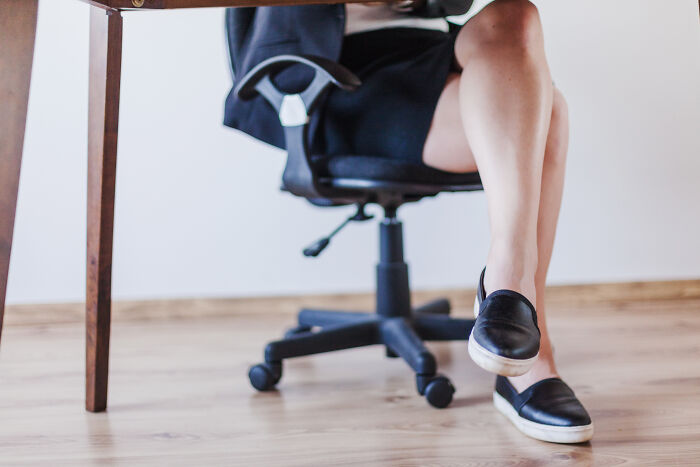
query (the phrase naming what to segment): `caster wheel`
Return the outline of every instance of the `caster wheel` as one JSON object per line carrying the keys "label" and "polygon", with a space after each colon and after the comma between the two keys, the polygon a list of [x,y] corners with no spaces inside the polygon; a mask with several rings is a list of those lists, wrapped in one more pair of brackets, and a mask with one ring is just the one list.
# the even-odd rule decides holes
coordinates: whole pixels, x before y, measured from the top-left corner
{"label": "caster wheel", "polygon": [[434,407],[439,408],[445,408],[451,403],[455,390],[451,382],[445,376],[439,376],[429,382],[425,388],[424,394],[429,404]]}
{"label": "caster wheel", "polygon": [[248,374],[251,385],[259,391],[267,391],[274,388],[281,378],[282,374],[282,368],[281,363],[274,364],[272,363],[261,363],[263,364],[258,364],[251,367]]}
{"label": "caster wheel", "polygon": [[312,328],[309,326],[301,325],[297,326],[289,329],[284,335],[285,338],[288,338],[293,337],[300,334],[310,332]]}

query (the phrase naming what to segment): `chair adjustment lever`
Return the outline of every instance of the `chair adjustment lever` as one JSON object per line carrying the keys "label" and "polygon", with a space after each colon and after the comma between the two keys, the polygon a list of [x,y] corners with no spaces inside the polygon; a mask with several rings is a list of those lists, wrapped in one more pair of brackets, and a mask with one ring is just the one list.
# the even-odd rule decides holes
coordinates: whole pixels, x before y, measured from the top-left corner
{"label": "chair adjustment lever", "polygon": [[350,222],[354,221],[359,222],[370,220],[374,218],[374,216],[365,213],[365,204],[359,203],[357,206],[357,211],[345,220],[327,236],[322,238],[310,245],[306,247],[303,251],[304,256],[309,257],[317,257],[329,244],[331,239]]}

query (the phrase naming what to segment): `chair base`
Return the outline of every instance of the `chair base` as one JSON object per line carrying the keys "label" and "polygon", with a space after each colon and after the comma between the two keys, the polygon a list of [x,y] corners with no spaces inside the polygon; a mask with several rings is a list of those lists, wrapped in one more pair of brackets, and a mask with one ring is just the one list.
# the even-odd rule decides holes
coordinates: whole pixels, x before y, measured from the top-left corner
{"label": "chair base", "polygon": [[454,388],[448,378],[437,373],[436,357],[424,346],[423,341],[436,341],[467,340],[475,320],[449,317],[450,305],[446,299],[439,299],[412,310],[408,316],[387,316],[383,314],[307,309],[302,309],[298,316],[298,326],[290,330],[283,339],[269,343],[265,349],[265,362],[251,367],[249,374],[251,384],[259,391],[272,390],[282,377],[282,360],[290,358],[372,345],[385,345],[387,357],[400,357],[415,371],[418,394],[425,396],[430,405],[439,408],[447,407],[452,400]]}

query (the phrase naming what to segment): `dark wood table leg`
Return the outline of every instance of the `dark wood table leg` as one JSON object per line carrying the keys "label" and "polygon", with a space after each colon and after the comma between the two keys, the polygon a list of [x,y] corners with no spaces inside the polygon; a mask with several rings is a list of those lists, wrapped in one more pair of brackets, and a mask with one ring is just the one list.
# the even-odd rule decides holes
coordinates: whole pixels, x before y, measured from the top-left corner
{"label": "dark wood table leg", "polygon": [[86,352],[86,410],[93,412],[105,411],[107,405],[108,371],[111,307],[111,277],[115,187],[122,44],[122,18],[119,11],[91,7],[90,24],[89,105],[88,140],[88,192],[87,217]]}
{"label": "dark wood table leg", "polygon": [[38,0],[0,0],[0,335],[2,330],[6,292],[15,215],[30,84],[36,28]]}

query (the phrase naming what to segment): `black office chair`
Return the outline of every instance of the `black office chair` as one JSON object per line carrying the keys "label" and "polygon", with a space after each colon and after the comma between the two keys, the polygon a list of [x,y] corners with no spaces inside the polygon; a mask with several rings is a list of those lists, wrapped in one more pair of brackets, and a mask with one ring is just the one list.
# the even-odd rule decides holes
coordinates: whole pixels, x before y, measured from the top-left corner
{"label": "black office chair", "polygon": [[[444,192],[474,191],[482,189],[478,173],[454,174],[401,160],[361,155],[310,155],[307,137],[307,124],[320,96],[333,84],[349,92],[361,85],[359,79],[344,67],[327,59],[311,56],[281,55],[262,62],[244,77],[235,90],[239,98],[246,100],[260,94],[274,107],[284,128],[288,157],[283,176],[283,189],[320,206],[356,205],[358,210],[330,235],[304,250],[306,256],[316,256],[330,243],[330,238],[349,222],[370,220],[364,209],[369,202],[380,205],[384,211],[384,218],[380,224],[380,257],[376,272],[376,309],[374,313],[302,309],[298,315],[298,325],[286,333],[285,338],[266,344],[263,363],[251,367],[249,374],[251,384],[260,391],[272,389],[282,377],[282,361],[289,358],[377,344],[385,345],[387,357],[402,357],[416,373],[417,390],[434,407],[445,408],[452,400],[454,388],[448,378],[437,373],[436,359],[421,341],[467,340],[474,320],[449,317],[450,303],[444,298],[415,308],[411,306],[408,269],[403,256],[402,224],[397,218],[397,210],[401,205]],[[274,84],[271,78],[288,67],[299,63],[315,70],[313,79],[305,90],[297,94],[284,94]]]}

